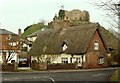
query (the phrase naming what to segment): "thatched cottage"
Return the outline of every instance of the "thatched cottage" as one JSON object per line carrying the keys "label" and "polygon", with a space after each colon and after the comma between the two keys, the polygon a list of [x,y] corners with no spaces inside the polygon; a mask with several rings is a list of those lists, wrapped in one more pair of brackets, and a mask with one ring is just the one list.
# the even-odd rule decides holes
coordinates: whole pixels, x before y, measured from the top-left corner
{"label": "thatched cottage", "polygon": [[[37,38],[33,44],[33,45],[30,51],[31,56],[38,56],[41,60],[42,58],[46,60],[42,60],[48,62],[51,62],[49,61],[50,59],[52,63],[65,63],[63,64],[72,63],[77,63],[78,65],[78,67],[87,68],[98,68],[107,67],[108,65],[108,54],[110,50],[108,49],[117,49],[117,39],[110,33],[105,29],[102,27],[97,23],[83,23],[78,26],[70,27],[68,30],[64,29],[46,29],[40,32]],[[53,58],[54,57],[49,57],[47,57],[51,55],[51,56],[55,56],[54,59]],[[114,45],[111,44],[114,43]],[[45,58],[49,58],[47,59]],[[51,58],[52,58],[52,60],[51,59],[50,58]],[[44,55],[46,56],[43,56]]]}

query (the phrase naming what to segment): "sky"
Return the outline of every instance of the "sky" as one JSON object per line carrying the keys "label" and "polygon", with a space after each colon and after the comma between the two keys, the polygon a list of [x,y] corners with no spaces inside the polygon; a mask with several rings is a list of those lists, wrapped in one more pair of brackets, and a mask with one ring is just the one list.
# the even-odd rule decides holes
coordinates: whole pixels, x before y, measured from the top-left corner
{"label": "sky", "polygon": [[39,22],[42,20],[43,20],[47,23],[46,24],[52,20],[56,13],[57,15],[59,10],[60,10],[62,5],[64,5],[64,8],[65,10],[69,10],[78,9],[83,11],[84,10],[88,11],[90,15],[90,21],[93,22],[99,22],[100,24],[101,25],[107,28],[109,28],[109,24],[103,19],[105,19],[104,14],[105,16],[105,11],[99,9],[91,4],[90,3],[91,0],[0,0],[0,28],[5,29],[11,31],[15,33],[18,33],[18,30],[19,28],[23,30],[22,31],[28,26]]}

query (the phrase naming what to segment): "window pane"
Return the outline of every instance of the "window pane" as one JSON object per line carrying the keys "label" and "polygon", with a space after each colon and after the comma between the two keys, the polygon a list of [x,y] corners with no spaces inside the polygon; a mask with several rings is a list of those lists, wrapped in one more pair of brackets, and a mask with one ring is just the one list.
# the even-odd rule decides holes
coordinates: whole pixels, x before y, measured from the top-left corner
{"label": "window pane", "polygon": [[68,58],[62,58],[61,61],[63,63],[68,63]]}
{"label": "window pane", "polygon": [[80,58],[76,58],[76,62],[79,63],[80,63]]}
{"label": "window pane", "polygon": [[99,43],[94,43],[94,50],[98,50],[99,48]]}
{"label": "window pane", "polygon": [[105,58],[101,57],[99,59],[99,64],[103,64],[104,63],[104,59]]}
{"label": "window pane", "polygon": [[63,50],[64,52],[67,48],[67,45],[65,44],[64,43]]}

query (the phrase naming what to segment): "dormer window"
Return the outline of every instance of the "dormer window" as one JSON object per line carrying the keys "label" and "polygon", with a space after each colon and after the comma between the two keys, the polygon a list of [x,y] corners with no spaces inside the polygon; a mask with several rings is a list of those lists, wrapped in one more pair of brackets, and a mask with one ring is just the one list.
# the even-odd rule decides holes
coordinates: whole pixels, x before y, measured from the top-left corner
{"label": "dormer window", "polygon": [[44,52],[48,49],[47,48],[45,45],[43,48],[43,52]]}
{"label": "dormer window", "polygon": [[94,44],[94,50],[99,50],[99,44],[100,43],[96,42]]}
{"label": "dormer window", "polygon": [[63,50],[64,52],[68,47],[68,46],[64,41],[62,46]]}
{"label": "dormer window", "polygon": [[114,50],[113,49],[112,47],[109,47],[109,50],[110,52]]}

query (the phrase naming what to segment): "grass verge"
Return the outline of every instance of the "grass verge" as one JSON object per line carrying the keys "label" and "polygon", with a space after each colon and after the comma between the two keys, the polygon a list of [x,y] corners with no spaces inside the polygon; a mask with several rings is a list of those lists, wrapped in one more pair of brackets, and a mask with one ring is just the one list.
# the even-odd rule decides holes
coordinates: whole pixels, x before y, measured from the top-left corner
{"label": "grass verge", "polygon": [[119,83],[120,83],[120,68],[119,68],[112,74],[111,79],[111,81],[115,81]]}

